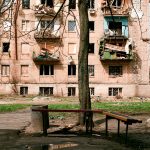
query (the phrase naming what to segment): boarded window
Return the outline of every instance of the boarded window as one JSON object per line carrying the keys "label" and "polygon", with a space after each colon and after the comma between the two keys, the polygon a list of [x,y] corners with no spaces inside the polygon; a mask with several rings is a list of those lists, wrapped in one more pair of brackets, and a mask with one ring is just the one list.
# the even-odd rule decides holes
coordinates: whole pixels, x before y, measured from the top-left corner
{"label": "boarded window", "polygon": [[109,75],[112,75],[119,76],[123,74],[122,67],[123,66],[109,66]]}
{"label": "boarded window", "polygon": [[20,95],[28,95],[28,87],[20,87]]}
{"label": "boarded window", "polygon": [[76,0],[69,0],[69,9],[76,9]]}
{"label": "boarded window", "polygon": [[39,94],[44,96],[53,95],[53,87],[40,87],[39,90]]}
{"label": "boarded window", "polygon": [[30,27],[29,20],[22,20],[22,31],[30,31]]}
{"label": "boarded window", "polygon": [[68,21],[68,31],[75,31],[76,29],[76,22],[74,21]]}
{"label": "boarded window", "polygon": [[30,7],[30,0],[22,0],[22,8],[27,9],[31,8]]}
{"label": "boarded window", "polygon": [[75,96],[76,94],[76,88],[74,87],[68,87],[68,96]]}
{"label": "boarded window", "polygon": [[4,76],[9,76],[10,74],[10,66],[8,65],[2,65],[1,68],[1,75]]}
{"label": "boarded window", "polygon": [[76,65],[68,65],[68,75],[76,75]]}
{"label": "boarded window", "polygon": [[89,29],[90,31],[94,31],[94,21],[89,21]]}
{"label": "boarded window", "polygon": [[116,96],[120,95],[121,97],[122,93],[122,88],[118,87],[110,87],[108,91],[108,95],[111,96]]}
{"label": "boarded window", "polygon": [[74,43],[68,43],[68,53],[71,54],[76,54],[76,44]]}
{"label": "boarded window", "polygon": [[90,95],[93,96],[95,95],[95,92],[94,87],[90,87],[89,89],[90,91]]}
{"label": "boarded window", "polygon": [[21,65],[21,75],[23,76],[27,76],[29,72],[28,71],[29,66],[27,65]]}
{"label": "boarded window", "polygon": [[88,65],[88,70],[90,78],[92,76],[94,76],[94,65]]}
{"label": "boarded window", "polygon": [[22,43],[21,46],[21,50],[22,54],[29,54],[30,50],[30,46],[29,43]]}
{"label": "boarded window", "polygon": [[40,65],[40,75],[54,75],[54,66],[52,65]]}
{"label": "boarded window", "polygon": [[10,44],[11,43],[3,43],[3,52],[9,52]]}
{"label": "boarded window", "polygon": [[89,43],[89,53],[94,53],[94,43]]}

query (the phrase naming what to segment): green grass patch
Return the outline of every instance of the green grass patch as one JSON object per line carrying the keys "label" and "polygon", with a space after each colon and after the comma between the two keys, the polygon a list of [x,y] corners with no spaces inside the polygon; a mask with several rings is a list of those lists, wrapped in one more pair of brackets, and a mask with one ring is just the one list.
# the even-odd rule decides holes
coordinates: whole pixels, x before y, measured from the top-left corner
{"label": "green grass patch", "polygon": [[0,112],[9,112],[16,111],[17,110],[26,108],[30,106],[31,105],[19,104],[1,104],[0,107]]}

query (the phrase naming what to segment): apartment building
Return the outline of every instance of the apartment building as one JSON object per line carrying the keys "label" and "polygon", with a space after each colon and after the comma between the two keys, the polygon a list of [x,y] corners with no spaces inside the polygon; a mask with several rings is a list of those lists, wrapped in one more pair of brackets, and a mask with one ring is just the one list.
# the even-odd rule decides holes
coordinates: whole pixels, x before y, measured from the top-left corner
{"label": "apartment building", "polygon": [[[13,1],[9,0],[5,0],[1,5],[0,25],[0,94],[9,94],[18,93],[21,95],[31,94],[36,95],[73,96],[78,96],[78,63],[79,41],[79,14],[77,5],[79,1],[75,0],[67,0],[59,13],[59,11],[63,3],[63,0],[17,0]],[[150,4],[149,0],[88,0],[87,4],[89,8],[89,30],[90,34],[89,53],[89,64],[88,66],[89,70],[90,92],[91,96],[113,97],[115,96],[128,97],[139,96],[150,97],[150,34],[150,14],[149,9]]]}

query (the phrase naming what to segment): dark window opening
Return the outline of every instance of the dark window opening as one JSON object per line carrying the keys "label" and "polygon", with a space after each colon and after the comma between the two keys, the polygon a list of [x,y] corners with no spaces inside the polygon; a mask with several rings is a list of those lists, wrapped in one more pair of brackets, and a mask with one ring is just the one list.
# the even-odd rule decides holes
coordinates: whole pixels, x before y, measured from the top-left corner
{"label": "dark window opening", "polygon": [[44,96],[53,95],[53,87],[40,87],[39,91],[40,89],[39,94]]}
{"label": "dark window opening", "polygon": [[90,92],[90,95],[93,96],[95,95],[94,88],[95,87],[91,87],[89,88]]}
{"label": "dark window opening", "polygon": [[76,65],[68,65],[68,75],[76,75]]}
{"label": "dark window opening", "polygon": [[109,66],[109,75],[113,75],[118,76],[123,74],[122,66]]}
{"label": "dark window opening", "polygon": [[87,4],[89,9],[93,9],[95,5],[95,0],[87,0]]}
{"label": "dark window opening", "polygon": [[20,95],[27,95],[28,93],[28,87],[20,87]]}
{"label": "dark window opening", "polygon": [[88,72],[90,77],[93,77],[94,75],[94,65],[88,65]]}
{"label": "dark window opening", "polygon": [[89,29],[90,31],[94,31],[94,21],[89,21]]}
{"label": "dark window opening", "polygon": [[54,7],[53,0],[41,0],[41,4],[43,4],[43,5],[51,7],[51,8]]}
{"label": "dark window opening", "polygon": [[115,32],[116,35],[122,35],[122,22],[117,22],[109,21],[109,23],[108,27],[111,31]]}
{"label": "dark window opening", "polygon": [[40,75],[54,75],[54,66],[52,65],[40,65]]}
{"label": "dark window opening", "polygon": [[122,0],[114,0],[112,4],[112,6],[120,7],[122,3]]}
{"label": "dark window opening", "polygon": [[29,9],[30,7],[30,0],[22,0],[22,8]]}
{"label": "dark window opening", "polygon": [[76,0],[69,0],[69,9],[76,9]]}
{"label": "dark window opening", "polygon": [[108,93],[109,96],[121,96],[122,94],[122,88],[109,88]]}
{"label": "dark window opening", "polygon": [[68,96],[75,96],[76,92],[76,88],[74,87],[68,87]]}
{"label": "dark window opening", "polygon": [[54,22],[53,22],[49,20],[41,20],[40,25],[41,25],[41,29],[49,29],[54,30]]}
{"label": "dark window opening", "polygon": [[94,53],[94,43],[89,43],[89,53]]}
{"label": "dark window opening", "polygon": [[3,52],[8,52],[9,51],[10,43],[3,43]]}

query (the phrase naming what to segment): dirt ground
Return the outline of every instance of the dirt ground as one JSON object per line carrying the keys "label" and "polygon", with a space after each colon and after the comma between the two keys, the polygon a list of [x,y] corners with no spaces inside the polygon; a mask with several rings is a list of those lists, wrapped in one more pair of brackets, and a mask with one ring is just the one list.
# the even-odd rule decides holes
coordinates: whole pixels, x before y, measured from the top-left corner
{"label": "dirt ground", "polygon": [[[94,115],[94,122],[93,135],[85,134],[85,128],[80,126],[76,126],[70,130],[66,130],[77,122],[77,115],[75,114],[60,115],[56,114],[50,114],[50,121],[49,119],[50,127],[48,130],[48,136],[46,137],[39,133],[33,133],[31,129],[31,117],[30,108],[28,108],[23,110],[19,110],[15,112],[9,113],[0,113],[0,150],[52,150],[56,149],[67,150],[84,150],[82,149],[91,150],[131,150],[129,149],[136,150],[150,150],[150,128],[147,128],[146,121],[150,118],[150,114],[142,114],[134,115],[133,117],[143,120],[141,124],[134,124],[129,127],[129,131],[127,144],[125,144],[125,125],[121,122],[120,134],[119,138],[117,135],[117,120],[109,120],[109,136],[105,136],[105,116],[98,114]],[[58,98],[36,97],[6,97],[0,99],[0,104],[6,104],[19,103],[32,104],[34,105],[41,104],[62,103],[62,99]],[[69,103],[77,103],[79,102],[75,99]],[[68,103],[66,99],[63,99],[63,103]]]}

